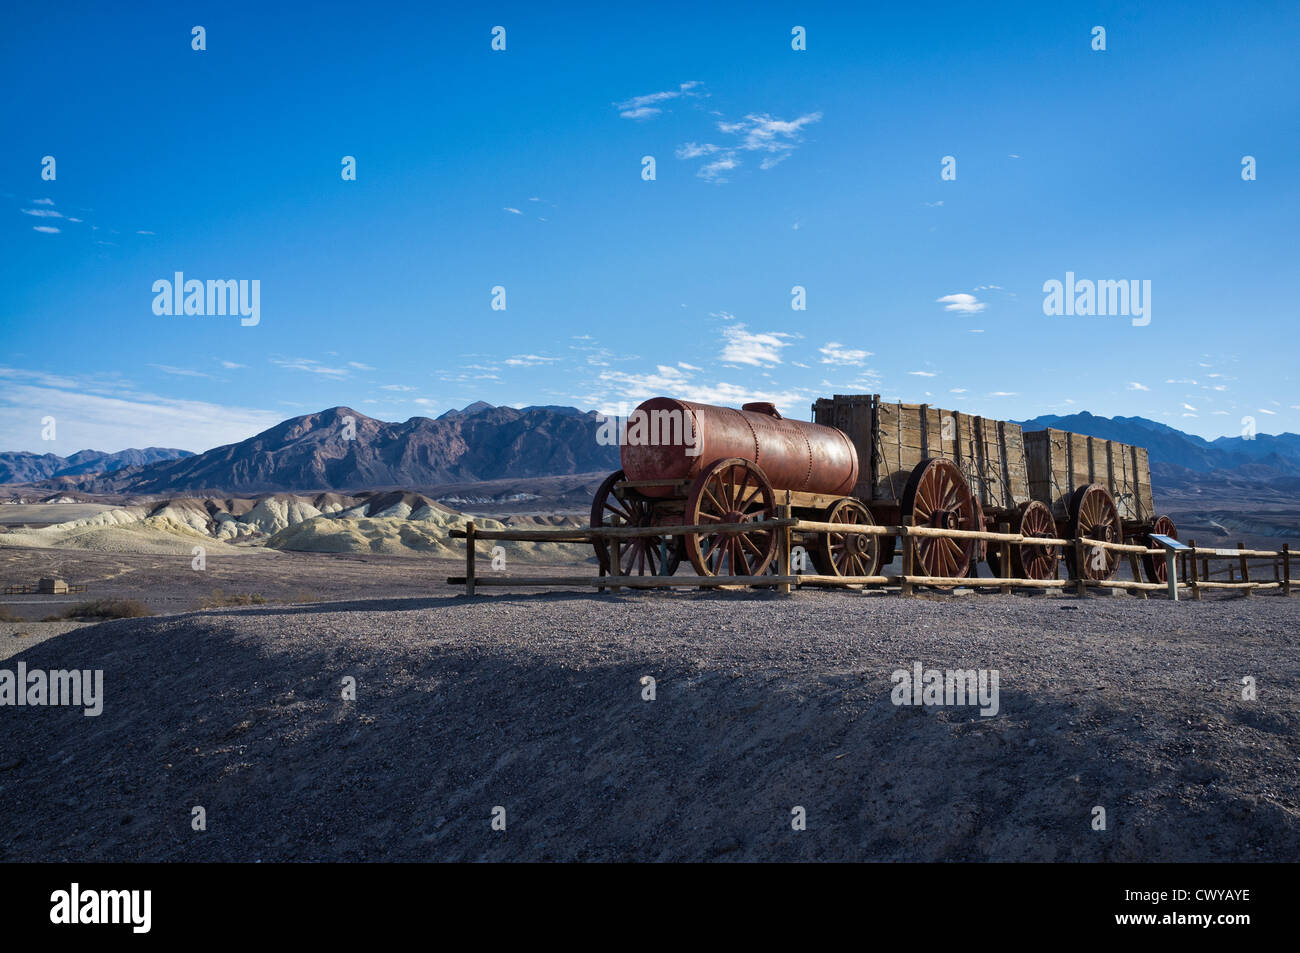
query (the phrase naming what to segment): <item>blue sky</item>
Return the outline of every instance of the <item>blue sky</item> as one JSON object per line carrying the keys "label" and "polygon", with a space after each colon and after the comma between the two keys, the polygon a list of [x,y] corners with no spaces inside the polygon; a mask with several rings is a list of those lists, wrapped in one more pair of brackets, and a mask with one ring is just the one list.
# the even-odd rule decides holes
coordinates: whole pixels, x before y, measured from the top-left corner
{"label": "blue sky", "polygon": [[[1296,336],[1300,193],[1300,5],[1007,5],[994,15],[983,5],[732,5],[572,6],[562,15],[527,4],[462,11],[379,4],[6,5],[0,35],[4,144],[0,152],[0,448],[56,452],[163,444],[197,450],[244,438],[286,417],[343,404],[384,420],[435,415],[481,398],[495,404],[567,404],[610,411],[658,392],[729,404],[763,398],[802,418],[817,395],[867,392],[1014,420],[1050,412],[1143,415],[1204,436],[1239,433],[1245,415],[1263,432],[1300,431]],[[249,328],[230,316],[155,315],[152,284],[180,270],[187,278],[259,280],[261,322]],[[1043,282],[1077,278],[1151,281],[1150,324],[1138,328],[1125,316],[1045,316]],[[793,26],[807,28],[807,50],[791,50]],[[206,51],[191,50],[192,26],[206,28]],[[344,155],[357,158],[356,181],[340,178]],[[55,416],[57,440],[41,440],[42,417]],[[792,287],[806,288],[807,310],[791,310]],[[495,25],[506,27],[506,51],[490,50]],[[506,311],[491,310],[493,286],[506,288]],[[956,179],[940,179],[942,157],[956,157]],[[642,156],[655,156],[657,179],[642,180]],[[55,156],[57,179],[41,180],[43,156]],[[1106,51],[1091,49],[1095,25],[1106,27]],[[1245,155],[1257,159],[1256,181],[1240,176]]]}

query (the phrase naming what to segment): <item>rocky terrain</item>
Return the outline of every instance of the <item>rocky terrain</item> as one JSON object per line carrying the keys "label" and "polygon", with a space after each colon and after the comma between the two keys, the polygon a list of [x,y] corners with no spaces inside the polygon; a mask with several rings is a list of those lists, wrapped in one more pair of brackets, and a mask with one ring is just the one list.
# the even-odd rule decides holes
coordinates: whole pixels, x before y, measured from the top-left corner
{"label": "rocky terrain", "polygon": [[[66,708],[0,708],[0,858],[7,861],[560,860],[1291,861],[1300,853],[1300,709],[1299,600],[1270,596],[1189,603],[1111,599],[989,597],[913,600],[828,592],[679,594],[434,597],[293,607],[255,607],[83,627],[26,649],[4,665],[104,670],[104,709],[95,719]],[[970,707],[895,706],[891,673],[916,662],[928,668],[997,669],[1000,704],[991,718]],[[1256,678],[1257,700],[1242,699],[1242,677]],[[205,809],[206,831],[190,826],[195,806]],[[806,812],[806,831],[792,829],[793,809]],[[346,678],[356,679],[356,700],[341,697]],[[497,808],[505,810],[506,831],[490,827]],[[1106,829],[1093,829],[1097,807],[1105,809]]]}

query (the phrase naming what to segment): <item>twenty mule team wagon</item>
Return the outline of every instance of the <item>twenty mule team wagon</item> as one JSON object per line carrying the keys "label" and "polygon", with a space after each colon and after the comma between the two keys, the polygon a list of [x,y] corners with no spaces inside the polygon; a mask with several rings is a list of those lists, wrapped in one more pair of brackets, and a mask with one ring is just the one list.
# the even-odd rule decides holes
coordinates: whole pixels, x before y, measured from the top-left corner
{"label": "twenty mule team wagon", "polygon": [[[1152,532],[1178,538],[1171,519],[1154,515],[1147,451],[1141,448],[1052,429],[1025,433],[1017,424],[923,405],[881,401],[880,395],[837,395],[815,401],[812,422],[784,419],[771,403],[747,403],[740,410],[663,397],[646,400],[628,419],[678,420],[685,439],[621,441],[622,469],[608,476],[596,492],[591,511],[592,526],[718,525],[719,530],[625,539],[614,567],[614,553],[603,539],[594,543],[602,571],[614,575],[672,575],[686,559],[700,575],[759,576],[771,569],[780,543],[773,529],[744,525],[776,517],[778,505],[790,506],[793,517],[825,523],[912,525],[961,530],[994,529],[1004,524],[1027,541],[1010,547],[1010,566],[1002,566],[997,547],[969,537],[915,536],[917,573],[933,577],[975,576],[979,561],[987,560],[995,578],[1055,579],[1063,556],[1073,576],[1109,580],[1118,569],[1118,553],[1097,547],[1084,566],[1074,566],[1073,549],[1028,542],[1034,538],[1149,543]],[[868,578],[895,558],[898,536],[806,531],[795,535],[822,575]],[[1165,561],[1145,557],[1144,568],[1151,582],[1165,582]]]}

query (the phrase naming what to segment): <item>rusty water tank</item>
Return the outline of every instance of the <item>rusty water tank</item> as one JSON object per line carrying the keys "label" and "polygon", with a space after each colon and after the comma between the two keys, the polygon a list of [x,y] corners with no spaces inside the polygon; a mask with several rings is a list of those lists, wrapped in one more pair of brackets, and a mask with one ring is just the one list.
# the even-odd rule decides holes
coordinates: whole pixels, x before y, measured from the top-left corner
{"label": "rusty water tank", "polygon": [[[702,469],[721,458],[738,457],[757,463],[775,489],[850,496],[858,480],[859,466],[857,451],[847,436],[836,428],[783,418],[771,403],[746,403],[741,410],[657,396],[640,404],[627,420],[627,436],[621,447],[622,466],[627,480],[692,480]],[[645,487],[640,491],[648,496],[665,496],[671,491]],[[638,413],[642,414],[642,429],[638,431]]]}

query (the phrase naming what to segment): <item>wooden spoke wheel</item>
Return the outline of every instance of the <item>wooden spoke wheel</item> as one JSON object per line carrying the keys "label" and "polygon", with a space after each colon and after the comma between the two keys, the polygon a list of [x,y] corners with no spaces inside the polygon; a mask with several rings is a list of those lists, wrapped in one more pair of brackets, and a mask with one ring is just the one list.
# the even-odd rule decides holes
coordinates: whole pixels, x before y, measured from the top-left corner
{"label": "wooden spoke wheel", "polygon": [[[593,539],[593,545],[601,568],[609,575],[671,575],[676,573],[681,559],[680,537],[649,536],[619,540],[620,566],[612,567],[612,547],[606,539]],[[603,480],[593,499],[590,523],[592,527],[661,525],[653,502],[633,490],[617,491],[615,486],[626,478],[622,469]],[[666,549],[666,571],[663,558]]]}
{"label": "wooden spoke wheel", "polygon": [[[1142,558],[1142,564],[1147,580],[1153,583],[1168,584],[1168,570],[1166,558],[1163,554],[1157,555],[1146,554]],[[1176,527],[1171,518],[1163,515],[1155,520],[1149,533],[1140,539],[1149,547],[1155,547],[1155,543],[1150,538],[1152,534],[1163,535],[1178,540]]]}
{"label": "wooden spoke wheel", "polygon": [[[687,525],[724,524],[742,524],[776,517],[775,496],[768,480],[758,464],[739,458],[723,458],[705,468],[693,482],[686,503],[684,519]],[[746,529],[742,527],[722,530],[715,533],[688,534],[684,538],[686,555],[699,575],[757,576],[764,573],[775,556],[778,544],[777,534],[770,529]]]}
{"label": "wooden spoke wheel", "polygon": [[[818,534],[811,549],[814,564],[819,574],[841,576],[870,576],[875,574],[879,564],[880,552],[879,536],[853,533],[832,533]],[[846,498],[837,501],[829,507],[821,517],[824,522],[873,526],[875,522],[866,506],[857,499]]]}
{"label": "wooden spoke wheel", "polygon": [[[1031,544],[1014,544],[1010,547],[1011,561],[1009,576],[1004,576],[1000,556],[1001,549],[1000,544],[994,543],[990,545],[989,562],[996,575],[1003,578],[1051,579],[1056,577],[1060,554],[1059,547]],[[1050,508],[1040,501],[1033,501],[1022,509],[1018,520],[1012,523],[1011,531],[1025,537],[1057,538],[1055,521]]]}
{"label": "wooden spoke wheel", "polygon": [[1122,525],[1117,507],[1109,490],[1102,484],[1094,483],[1076,490],[1070,501],[1067,539],[1083,539],[1085,546],[1085,565],[1077,568],[1073,545],[1067,551],[1067,562],[1072,578],[1083,578],[1093,580],[1108,580],[1116,573],[1120,560],[1120,553],[1110,549],[1088,549],[1088,540],[1094,540],[1119,543],[1123,538]]}
{"label": "wooden spoke wheel", "polygon": [[[903,494],[900,512],[903,518],[911,517],[915,526],[968,530],[977,530],[975,501],[958,467],[950,460],[941,457],[922,461],[913,471]],[[976,540],[965,538],[931,537],[914,537],[917,557],[914,574],[944,577],[960,577],[965,575],[976,549]]]}

